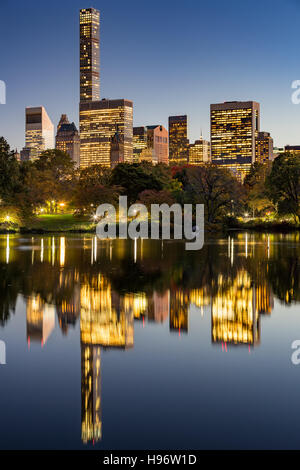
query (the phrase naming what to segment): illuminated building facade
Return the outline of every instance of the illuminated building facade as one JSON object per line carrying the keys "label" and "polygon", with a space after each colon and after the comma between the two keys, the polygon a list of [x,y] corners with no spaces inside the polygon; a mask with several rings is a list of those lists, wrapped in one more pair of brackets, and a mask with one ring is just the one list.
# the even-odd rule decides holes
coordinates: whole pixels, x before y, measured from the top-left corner
{"label": "illuminated building facade", "polygon": [[133,130],[133,161],[134,163],[138,163],[141,161],[151,161],[151,152],[148,152],[147,131],[147,127],[143,126],[139,127],[134,127]]}
{"label": "illuminated building facade", "polygon": [[137,127],[133,128],[133,158],[134,162],[138,163],[143,161],[147,161],[155,165],[161,163],[168,165],[169,161],[168,131],[161,125],[153,125],[155,126]]}
{"label": "illuminated building facade", "polygon": [[122,99],[120,100],[107,100],[105,99],[100,101],[80,102],[80,137],[81,141],[80,150],[80,167],[82,168],[97,164],[107,167],[111,166],[111,145],[113,136],[118,132],[120,137],[124,143],[121,157],[124,162],[132,162],[133,154],[133,105],[132,101]]}
{"label": "illuminated building facade", "polygon": [[245,176],[250,170],[251,165],[255,162],[255,145],[259,130],[260,124],[260,107],[259,103],[253,101],[245,102],[234,101],[210,105],[211,115],[211,154],[212,164],[221,165],[230,170],[240,179],[243,180]]}
{"label": "illuminated building facade", "polygon": [[80,101],[95,101],[100,100],[100,12],[92,8],[80,10]]}
{"label": "illuminated building facade", "polygon": [[67,153],[71,158],[75,164],[75,167],[78,168],[80,163],[80,139],[79,134],[74,122],[70,123],[66,115],[62,115],[59,123],[57,128],[56,141],[56,149],[60,150]]}
{"label": "illuminated building facade", "polygon": [[43,151],[54,148],[54,127],[44,107],[35,107],[33,108],[26,108],[25,115],[26,120],[25,133],[25,147],[22,152],[21,159],[35,159],[39,157]]}
{"label": "illuminated building facade", "polygon": [[205,140],[201,137],[200,140],[196,140],[194,144],[190,144],[189,147],[189,164],[194,165],[199,165],[203,164],[208,163],[211,161],[210,154],[210,142]]}
{"label": "illuminated building facade", "polygon": [[168,138],[168,132],[163,126],[159,125],[153,126],[147,126],[147,146],[150,151],[152,164],[157,165],[155,164],[162,163],[168,165],[169,161]]}
{"label": "illuminated building facade", "polygon": [[256,139],[256,161],[260,163],[263,163],[274,160],[273,153],[273,140],[268,132],[259,132]]}
{"label": "illuminated building facade", "polygon": [[169,158],[170,164],[184,164],[188,162],[188,155],[189,151],[188,149],[189,145],[188,136],[188,129],[187,118],[186,114],[181,116],[173,116],[169,117]]}
{"label": "illuminated building facade", "polygon": [[284,152],[290,153],[294,155],[300,155],[300,146],[296,145],[295,146],[287,145],[286,147],[285,145]]}
{"label": "illuminated building facade", "polygon": [[124,163],[124,142],[123,137],[122,137],[117,128],[117,130],[111,141],[111,168],[113,168],[119,164],[120,163]]}

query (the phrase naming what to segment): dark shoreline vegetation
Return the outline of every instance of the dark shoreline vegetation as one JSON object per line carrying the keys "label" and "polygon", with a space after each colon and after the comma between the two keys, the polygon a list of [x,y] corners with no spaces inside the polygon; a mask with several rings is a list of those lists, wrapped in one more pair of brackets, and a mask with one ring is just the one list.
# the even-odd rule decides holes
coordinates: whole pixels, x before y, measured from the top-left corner
{"label": "dark shoreline vegetation", "polygon": [[129,206],[135,203],[143,203],[149,211],[152,204],[204,204],[205,212],[205,231],[211,233],[232,230],[246,230],[276,232],[283,232],[300,230],[300,156],[287,153],[281,155],[272,162],[254,164],[242,184],[229,170],[210,164],[199,166],[184,165],[171,167],[161,164],[154,166],[149,163],[119,164],[114,169],[104,168],[99,164],[82,170],[76,169],[68,154],[57,150],[46,150],[38,160],[19,162],[2,136],[0,144],[0,233],[94,233],[96,228],[95,213],[99,204],[108,203],[118,207],[119,196],[127,196]]}

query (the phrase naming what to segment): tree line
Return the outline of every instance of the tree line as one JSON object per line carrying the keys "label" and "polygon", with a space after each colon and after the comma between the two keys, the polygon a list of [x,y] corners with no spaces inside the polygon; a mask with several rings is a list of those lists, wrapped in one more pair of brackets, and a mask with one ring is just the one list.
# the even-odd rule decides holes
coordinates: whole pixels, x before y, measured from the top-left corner
{"label": "tree line", "polygon": [[69,155],[59,150],[47,150],[35,161],[18,162],[3,136],[0,140],[0,223],[4,222],[6,213],[13,214],[15,220],[21,223],[43,211],[54,213],[61,207],[75,214],[91,216],[100,204],[105,203],[117,204],[120,195],[127,195],[129,204],[137,202],[143,203],[148,207],[154,203],[204,204],[206,221],[211,224],[223,223],[227,219],[243,216],[262,217],[271,214],[275,217],[288,217],[293,219],[296,224],[300,224],[300,156],[284,153],[271,162],[264,164],[255,163],[243,183],[239,182],[229,170],[212,164],[197,166],[184,165],[170,167],[164,164],[154,166],[147,162],[136,164],[123,163],[111,169],[96,165],[83,169],[76,169]]}

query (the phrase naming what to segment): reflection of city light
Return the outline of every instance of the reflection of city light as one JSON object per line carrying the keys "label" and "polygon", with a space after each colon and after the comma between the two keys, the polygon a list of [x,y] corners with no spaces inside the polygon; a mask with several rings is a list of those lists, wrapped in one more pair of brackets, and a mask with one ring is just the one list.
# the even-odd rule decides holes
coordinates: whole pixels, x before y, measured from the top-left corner
{"label": "reflection of city light", "polygon": [[43,263],[44,257],[44,240],[42,237],[41,242],[41,263]]}
{"label": "reflection of city light", "polygon": [[61,237],[60,240],[60,266],[64,266],[65,262],[65,237]]}
{"label": "reflection of city light", "polygon": [[10,258],[10,239],[9,235],[7,235],[6,242],[6,262],[8,265]]}

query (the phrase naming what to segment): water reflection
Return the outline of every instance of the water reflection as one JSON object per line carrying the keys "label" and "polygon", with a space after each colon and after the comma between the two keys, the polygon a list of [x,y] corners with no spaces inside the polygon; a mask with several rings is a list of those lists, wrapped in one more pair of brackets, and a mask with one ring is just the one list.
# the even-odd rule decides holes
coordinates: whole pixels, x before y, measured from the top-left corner
{"label": "water reflection", "polygon": [[5,326],[14,312],[19,294],[26,299],[26,339],[30,348],[31,342],[37,341],[44,347],[55,327],[55,317],[64,336],[68,336],[69,329],[80,323],[81,365],[81,436],[84,443],[100,441],[102,437],[101,350],[116,348],[127,350],[134,347],[134,324],[141,321],[146,328],[148,321],[163,325],[168,321],[170,333],[188,335],[190,328],[189,319],[191,307],[201,315],[211,315],[211,342],[226,351],[232,345],[245,346],[249,348],[258,346],[263,339],[260,319],[262,315],[271,315],[275,298],[286,304],[300,301],[299,254],[299,235],[267,235],[237,234],[226,239],[210,241],[200,252],[185,252],[183,243],[164,243],[145,240],[104,242],[94,237],[37,237],[21,239],[15,236],[0,237],[0,282],[2,295],[0,301],[0,323]]}

